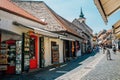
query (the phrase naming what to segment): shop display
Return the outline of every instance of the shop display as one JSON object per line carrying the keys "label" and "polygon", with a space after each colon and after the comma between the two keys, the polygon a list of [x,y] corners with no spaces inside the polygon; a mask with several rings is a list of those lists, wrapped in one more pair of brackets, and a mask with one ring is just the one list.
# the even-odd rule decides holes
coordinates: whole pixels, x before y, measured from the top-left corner
{"label": "shop display", "polygon": [[22,64],[21,66],[22,62],[22,48],[21,44],[22,46],[22,41],[16,41],[16,74],[21,74],[22,68]]}
{"label": "shop display", "polygon": [[0,71],[5,70],[7,70],[7,63],[8,65],[7,56],[7,49],[8,45],[4,43],[1,43],[0,50]]}
{"label": "shop display", "polygon": [[52,45],[52,63],[54,64],[58,64],[59,62],[59,46],[58,45],[54,45],[53,47]]}
{"label": "shop display", "polygon": [[27,34],[23,33],[23,43],[22,50],[23,56],[22,54],[23,60],[23,71],[24,71],[28,72],[29,70],[30,62],[29,64],[30,58],[30,54],[29,56],[30,50],[30,36],[26,33]]}
{"label": "shop display", "polygon": [[35,38],[32,38],[31,36],[30,41],[30,59],[34,59],[35,57]]}
{"label": "shop display", "polygon": [[9,66],[15,66],[15,64],[16,58],[15,60],[16,56],[16,48],[15,44],[9,44],[8,47],[8,62]]}

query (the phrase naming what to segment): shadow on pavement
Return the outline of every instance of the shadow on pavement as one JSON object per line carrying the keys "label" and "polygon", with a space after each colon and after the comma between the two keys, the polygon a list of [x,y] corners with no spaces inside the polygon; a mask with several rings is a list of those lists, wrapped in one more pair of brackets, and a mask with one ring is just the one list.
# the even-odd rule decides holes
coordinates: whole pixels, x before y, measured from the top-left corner
{"label": "shadow on pavement", "polygon": [[[97,51],[95,51],[89,54],[86,54],[77,58],[78,59],[74,59],[68,62],[60,64],[59,66],[55,67],[56,66],[51,66],[44,68],[41,69],[37,71],[28,73],[24,73],[20,75],[5,75],[0,77],[0,80],[53,80],[60,76],[61,76],[66,73],[72,70],[81,65],[83,64],[77,64],[83,61],[89,57],[92,56],[96,55]],[[52,71],[48,70],[53,68],[55,68],[55,70],[50,70]],[[62,67],[61,66],[61,65],[66,65]]]}

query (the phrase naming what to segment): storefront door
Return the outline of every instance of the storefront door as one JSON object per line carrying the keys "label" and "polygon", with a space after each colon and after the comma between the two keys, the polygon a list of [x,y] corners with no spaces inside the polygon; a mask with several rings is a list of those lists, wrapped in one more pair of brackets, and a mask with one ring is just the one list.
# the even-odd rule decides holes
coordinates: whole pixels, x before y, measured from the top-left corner
{"label": "storefront door", "polygon": [[51,44],[51,60],[52,62],[50,63],[54,64],[58,64],[59,62],[59,45],[55,44],[57,43],[52,41]]}
{"label": "storefront door", "polygon": [[30,35],[30,69],[36,69],[37,67],[37,62],[38,60],[37,61],[38,55],[38,44],[39,46],[37,36],[33,35]]}

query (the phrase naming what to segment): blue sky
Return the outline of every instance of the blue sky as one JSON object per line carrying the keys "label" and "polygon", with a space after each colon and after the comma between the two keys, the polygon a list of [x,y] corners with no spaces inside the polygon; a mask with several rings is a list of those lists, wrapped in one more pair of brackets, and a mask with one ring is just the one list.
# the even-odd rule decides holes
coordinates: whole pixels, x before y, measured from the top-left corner
{"label": "blue sky", "polygon": [[[108,19],[108,23],[106,26],[100,14],[95,5],[93,0],[42,0],[43,1],[58,14],[64,18],[72,22],[75,18],[79,18],[81,6],[83,11],[83,12],[86,19],[86,24],[91,28],[92,28],[94,33],[97,33],[102,30],[105,29],[107,30],[112,28],[112,25],[117,22],[120,18],[120,10],[118,13],[118,11],[111,15]],[[37,0],[40,1],[41,1],[41,0]]]}

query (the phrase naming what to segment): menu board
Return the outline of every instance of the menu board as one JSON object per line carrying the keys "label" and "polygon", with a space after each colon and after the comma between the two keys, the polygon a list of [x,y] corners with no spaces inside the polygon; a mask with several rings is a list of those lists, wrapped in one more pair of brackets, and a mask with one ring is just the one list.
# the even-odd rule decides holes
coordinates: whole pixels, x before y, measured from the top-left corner
{"label": "menu board", "polygon": [[22,62],[22,41],[16,41],[16,74],[21,74],[22,68],[22,64],[21,66]]}
{"label": "menu board", "polygon": [[53,46],[52,47],[52,60],[53,64],[58,64],[59,62],[59,46],[57,45]]}
{"label": "menu board", "polygon": [[7,70],[7,63],[8,65],[7,56],[7,46],[8,48],[7,44],[3,43],[1,43],[0,48],[0,71],[3,70]]}
{"label": "menu board", "polygon": [[27,33],[23,33],[23,44],[22,48],[23,58],[23,70],[27,72],[29,71],[29,67],[30,63],[29,64],[30,57],[29,52],[30,54],[30,37]]}

